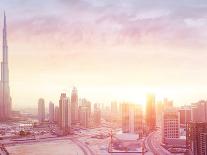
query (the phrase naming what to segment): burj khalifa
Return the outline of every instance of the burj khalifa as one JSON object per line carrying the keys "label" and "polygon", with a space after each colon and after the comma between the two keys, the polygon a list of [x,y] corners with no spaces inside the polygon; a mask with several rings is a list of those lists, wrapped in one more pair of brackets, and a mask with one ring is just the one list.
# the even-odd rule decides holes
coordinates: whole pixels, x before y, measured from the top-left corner
{"label": "burj khalifa", "polygon": [[8,54],[7,37],[7,33],[6,16],[4,12],[4,17],[3,34],[3,42],[2,46],[3,54],[3,61],[1,63],[1,77],[0,94],[0,120],[7,120],[11,118],[11,109],[12,101],[10,95],[9,79],[9,75],[8,58]]}

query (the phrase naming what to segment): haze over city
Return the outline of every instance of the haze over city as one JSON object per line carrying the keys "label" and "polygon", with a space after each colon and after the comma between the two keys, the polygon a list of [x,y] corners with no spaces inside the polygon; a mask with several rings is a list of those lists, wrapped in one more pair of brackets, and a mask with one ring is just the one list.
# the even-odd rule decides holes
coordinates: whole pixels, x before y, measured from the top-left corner
{"label": "haze over city", "polygon": [[0,45],[2,47],[0,61],[0,155],[113,155],[207,155],[207,93],[206,88],[207,71],[206,67],[207,47],[207,2],[203,0],[129,0],[125,1],[119,0],[43,0],[1,0],[0,5],[0,27],[2,27]]}
{"label": "haze over city", "polygon": [[60,0],[47,0],[43,2],[34,0],[27,1],[23,0],[15,0],[9,1],[3,0],[0,4],[1,12],[6,10],[8,18],[8,27],[10,79],[11,94],[13,101],[13,107],[17,108],[22,107],[34,107],[39,97],[44,97],[47,101],[51,100],[57,103],[60,92],[70,92],[73,86],[77,87],[80,95],[85,97],[94,102],[108,103],[113,100],[126,100],[142,104],[145,104],[145,96],[147,92],[154,92],[158,98],[167,97],[174,100],[174,104],[178,105],[189,104],[200,99],[206,99],[207,92],[205,86],[207,84],[206,63],[205,59],[207,47],[206,43],[207,35],[205,29],[207,28],[206,15],[207,5],[204,0],[195,1],[191,0],[173,1],[167,0],[164,4],[162,0],[145,2],[140,0],[120,1],[102,0],[104,1],[84,0],[72,1]]}

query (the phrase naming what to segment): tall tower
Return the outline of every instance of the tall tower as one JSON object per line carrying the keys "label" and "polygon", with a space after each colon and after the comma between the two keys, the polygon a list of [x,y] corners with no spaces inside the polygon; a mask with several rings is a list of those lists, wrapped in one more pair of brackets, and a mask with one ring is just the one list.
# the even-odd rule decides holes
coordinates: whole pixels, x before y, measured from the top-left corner
{"label": "tall tower", "polygon": [[11,99],[10,95],[9,80],[9,75],[8,58],[8,54],[7,37],[6,16],[4,12],[4,18],[3,35],[3,48],[2,46],[3,52],[3,61],[1,63],[1,92],[0,109],[0,119],[2,120],[6,120],[10,118],[11,116]]}
{"label": "tall tower", "polygon": [[155,98],[154,94],[149,94],[147,95],[146,112],[146,124],[149,130],[151,131],[155,129],[156,127],[156,118],[155,103]]}
{"label": "tall tower", "polygon": [[74,124],[78,122],[78,93],[76,87],[74,87],[71,94],[71,118],[72,124]]}
{"label": "tall tower", "polygon": [[38,101],[38,115],[39,123],[43,123],[41,122],[45,121],[45,105],[43,97],[42,99],[41,97]]}

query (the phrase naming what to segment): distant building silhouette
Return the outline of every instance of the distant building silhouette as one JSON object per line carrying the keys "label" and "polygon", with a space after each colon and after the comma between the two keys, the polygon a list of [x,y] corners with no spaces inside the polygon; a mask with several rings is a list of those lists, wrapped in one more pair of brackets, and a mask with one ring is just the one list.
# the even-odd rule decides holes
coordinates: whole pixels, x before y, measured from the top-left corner
{"label": "distant building silhouette", "polygon": [[118,112],[118,106],[116,101],[112,101],[114,102],[111,102],[111,113],[113,114],[117,114]]}
{"label": "distant building silhouette", "polygon": [[91,116],[91,102],[84,98],[82,99],[80,99],[80,104],[78,105],[83,106],[84,106],[88,108],[89,116],[89,120]]}
{"label": "distant building silhouette", "polygon": [[100,107],[96,104],[94,104],[94,115],[93,116],[94,120],[94,124],[97,125],[97,126],[101,124],[101,111]]}

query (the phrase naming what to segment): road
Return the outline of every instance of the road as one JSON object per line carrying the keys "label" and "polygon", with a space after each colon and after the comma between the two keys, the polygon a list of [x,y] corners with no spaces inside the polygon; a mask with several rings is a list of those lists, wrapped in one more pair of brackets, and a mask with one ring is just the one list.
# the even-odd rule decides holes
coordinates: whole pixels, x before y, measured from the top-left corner
{"label": "road", "polygon": [[84,155],[95,155],[95,153],[86,145],[88,144],[85,144],[76,139],[71,139],[71,141],[73,141],[84,153]]}
{"label": "road", "polygon": [[172,155],[171,153],[160,145],[161,138],[160,136],[160,132],[158,131],[156,131],[151,133],[147,136],[149,137],[146,137],[145,141],[145,145],[148,151],[150,151],[155,155]]}

